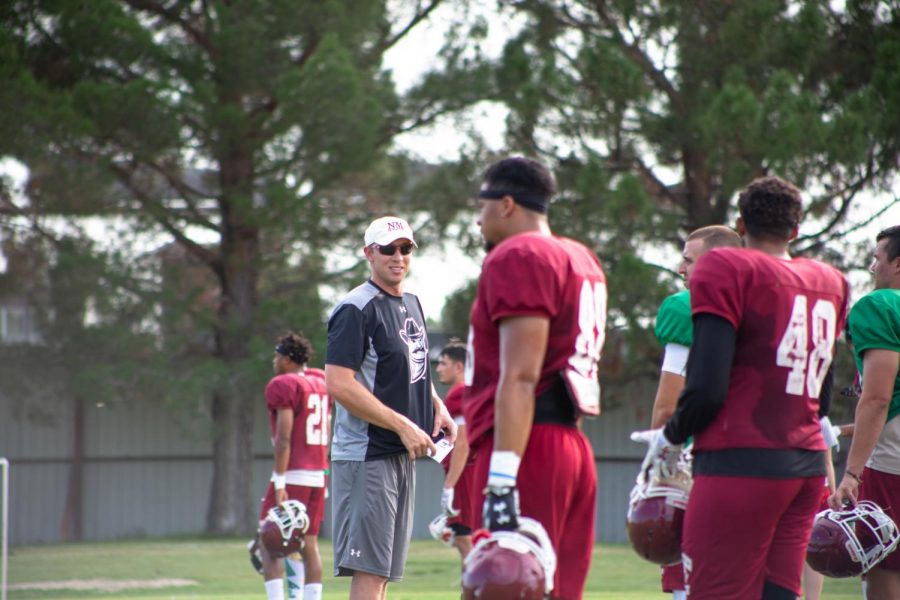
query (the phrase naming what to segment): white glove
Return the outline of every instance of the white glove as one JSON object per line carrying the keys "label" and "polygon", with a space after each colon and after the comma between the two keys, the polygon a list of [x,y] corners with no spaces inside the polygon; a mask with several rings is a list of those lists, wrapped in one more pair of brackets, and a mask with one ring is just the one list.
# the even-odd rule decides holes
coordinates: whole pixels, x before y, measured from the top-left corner
{"label": "white glove", "polygon": [[832,448],[839,447],[840,444],[839,439],[841,432],[840,427],[832,425],[828,416],[825,416],[820,419],[820,424],[824,440],[827,447]]}
{"label": "white glove", "polygon": [[460,514],[459,510],[453,508],[454,492],[454,488],[443,488],[441,496],[441,507],[444,513],[449,517],[454,517]]}
{"label": "white glove", "polygon": [[662,428],[649,430],[637,431],[631,433],[631,441],[648,444],[648,451],[642,466],[642,472],[649,467],[661,477],[666,478],[674,476],[677,471],[677,465],[681,451],[682,445],[671,443],[665,436]]}

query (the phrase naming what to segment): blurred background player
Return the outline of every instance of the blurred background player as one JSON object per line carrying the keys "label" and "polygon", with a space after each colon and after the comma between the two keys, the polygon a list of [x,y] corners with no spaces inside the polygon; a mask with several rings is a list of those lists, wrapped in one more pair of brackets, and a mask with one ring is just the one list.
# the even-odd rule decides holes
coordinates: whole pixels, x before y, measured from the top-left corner
{"label": "blurred background player", "polygon": [[[652,410],[651,429],[661,428],[675,411],[678,397],[684,387],[685,373],[689,350],[693,339],[693,324],[691,318],[690,291],[686,289],[669,296],[662,303],[656,317],[655,332],[658,341],[664,348],[664,356],[657,390]],[[713,225],[698,229],[690,233],[685,242],[678,270],[684,281],[685,287],[689,285],[691,274],[698,259],[711,249],[717,247],[739,247],[743,244],[740,236],[727,226]],[[663,592],[672,593],[674,600],[686,599],[682,564],[661,567]]]}
{"label": "blurred background player", "polygon": [[[893,226],[877,234],[874,256],[870,269],[874,280],[875,290],[861,298],[853,307],[849,320],[855,360],[861,377],[862,387],[856,410],[852,440],[843,477],[830,502],[832,509],[839,510],[848,502],[854,505],[861,500],[870,500],[879,505],[894,521],[898,521],[900,501],[900,418],[900,363],[900,226]],[[894,552],[866,574],[867,600],[876,600],[900,598],[900,553]]]}
{"label": "blurred background player", "polygon": [[465,421],[462,412],[463,384],[466,352],[465,345],[458,340],[452,340],[442,349],[437,369],[438,379],[443,384],[448,385],[449,389],[444,399],[447,410],[458,426],[457,442],[448,458],[443,463],[445,474],[441,498],[441,509],[448,518],[447,525],[453,532],[453,544],[458,550],[463,561],[472,548],[471,536],[473,529],[478,526],[480,514],[479,507],[473,506],[471,489],[474,473],[466,435]]}
{"label": "blurred background player", "polygon": [[291,331],[277,340],[272,363],[275,375],[265,387],[265,399],[268,410],[274,450],[274,467],[272,477],[261,506],[260,520],[264,520],[269,509],[289,499],[300,500],[305,506],[311,523],[303,540],[302,559],[296,554],[285,557],[284,562],[270,555],[264,544],[260,545],[267,600],[281,600],[284,596],[283,572],[288,572],[288,597],[292,600],[320,600],[322,596],[322,567],[317,540],[324,514],[325,492],[325,476],[330,427],[331,403],[320,370],[307,370],[307,364],[312,355],[311,343],[302,335]]}
{"label": "blurred background player", "polygon": [[803,204],[796,187],[774,176],[753,181],[739,196],[737,230],[744,238],[746,249],[718,248],[703,255],[692,273],[690,286],[694,333],[684,387],[676,411],[663,430],[653,430],[648,454],[661,472],[670,471],[683,443],[693,434],[693,484],[686,512],[682,542],[684,571],[692,600],[731,598],[795,599],[800,593],[803,564],[814,515],[822,495],[826,448],[818,415],[820,395],[829,376],[835,339],[844,326],[849,285],[836,269],[814,260],[790,258],[788,244],[797,235]]}
{"label": "blurred background player", "polygon": [[476,455],[476,498],[487,483],[483,520],[490,530],[517,530],[520,499],[522,515],[536,519],[546,530],[558,558],[552,597],[569,599],[581,599],[593,549],[596,496],[596,476],[593,450],[577,425],[581,414],[599,415],[599,387],[597,367],[605,335],[606,303],[606,279],[597,257],[581,243],[552,235],[546,213],[556,188],[553,176],[545,166],[531,158],[511,157],[500,161],[487,168],[479,195],[479,223],[488,253],[484,262],[471,315],[465,378],[467,392],[463,406],[470,444]]}

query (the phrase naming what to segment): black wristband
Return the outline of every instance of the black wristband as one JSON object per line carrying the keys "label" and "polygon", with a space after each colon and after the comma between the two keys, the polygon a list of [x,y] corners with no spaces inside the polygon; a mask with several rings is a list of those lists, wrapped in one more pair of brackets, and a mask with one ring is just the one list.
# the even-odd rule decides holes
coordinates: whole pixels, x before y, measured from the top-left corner
{"label": "black wristband", "polygon": [[486,492],[483,514],[484,526],[491,531],[506,530],[518,530],[518,518],[519,512],[518,493],[515,487],[504,487],[502,488],[488,488]]}

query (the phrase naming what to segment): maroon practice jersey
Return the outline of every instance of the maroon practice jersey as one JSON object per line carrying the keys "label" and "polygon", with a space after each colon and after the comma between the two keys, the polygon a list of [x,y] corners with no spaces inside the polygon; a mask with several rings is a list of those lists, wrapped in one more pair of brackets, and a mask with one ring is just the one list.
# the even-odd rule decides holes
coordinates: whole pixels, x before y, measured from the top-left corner
{"label": "maroon practice jersey", "polygon": [[455,420],[463,415],[462,404],[464,389],[464,384],[460,383],[453,386],[448,392],[444,400],[445,405],[450,416]]}
{"label": "maroon practice jersey", "polygon": [[849,289],[846,280],[836,269],[817,261],[799,258],[780,259],[756,250],[735,248],[719,248],[708,253],[699,260],[690,280],[692,314],[709,313],[727,319],[737,331],[736,345],[726,400],[712,423],[694,438],[695,452],[735,448],[826,450],[817,413],[821,388],[832,360],[835,340],[845,326]]}
{"label": "maroon practice jersey", "polygon": [[499,326],[503,318],[521,316],[547,317],[550,322],[549,338],[536,395],[540,395],[565,376],[574,400],[584,412],[590,413],[593,406],[599,413],[599,386],[597,378],[597,365],[605,335],[606,305],[606,279],[597,257],[583,245],[573,240],[535,233],[525,233],[508,238],[494,248],[485,259],[471,314],[465,374],[466,387],[463,408],[470,442],[475,445],[493,429],[495,395],[500,374]]}
{"label": "maroon practice jersey", "polygon": [[275,376],[264,389],[273,439],[276,433],[277,413],[279,409],[290,408],[294,414],[290,456],[288,470],[323,470],[328,468],[327,454],[331,403],[327,391],[324,379],[315,375],[307,377],[302,374],[290,373]]}

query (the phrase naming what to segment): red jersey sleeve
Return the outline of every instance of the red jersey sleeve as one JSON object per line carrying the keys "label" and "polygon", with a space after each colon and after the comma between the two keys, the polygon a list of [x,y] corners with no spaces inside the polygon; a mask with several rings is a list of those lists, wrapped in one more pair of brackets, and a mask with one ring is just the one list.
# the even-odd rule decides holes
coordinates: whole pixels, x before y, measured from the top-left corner
{"label": "red jersey sleeve", "polygon": [[728,253],[716,248],[700,258],[690,278],[690,285],[692,316],[703,313],[716,315],[729,321],[735,329],[739,328],[743,311],[745,290],[740,277],[740,269],[729,258]]}
{"label": "red jersey sleeve", "polygon": [[289,381],[281,377],[276,377],[270,381],[266,387],[264,392],[267,406],[269,410],[276,411],[280,409],[296,409],[294,404],[295,394],[295,386],[291,385]]}
{"label": "red jersey sleeve", "polygon": [[559,275],[559,267],[551,262],[551,256],[542,256],[520,247],[506,248],[496,249],[497,255],[490,256],[481,277],[486,283],[484,292],[487,310],[491,320],[495,323],[504,317],[529,315],[551,318],[555,317],[559,309],[560,284]]}

